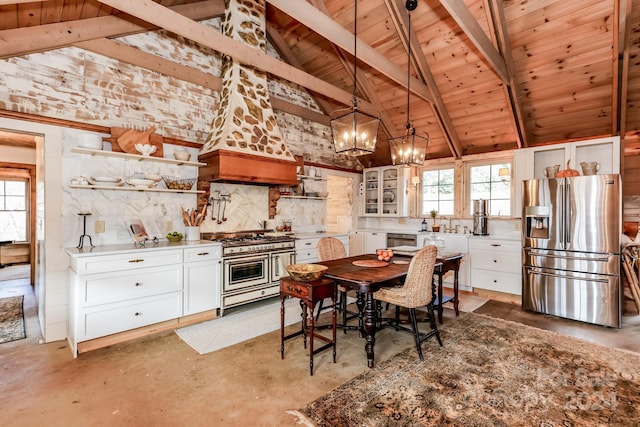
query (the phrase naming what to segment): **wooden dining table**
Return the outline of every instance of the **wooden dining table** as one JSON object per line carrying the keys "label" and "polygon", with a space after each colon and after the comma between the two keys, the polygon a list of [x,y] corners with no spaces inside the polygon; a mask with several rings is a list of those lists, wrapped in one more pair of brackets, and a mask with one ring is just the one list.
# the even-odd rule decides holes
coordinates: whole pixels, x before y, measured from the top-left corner
{"label": "wooden dining table", "polygon": [[323,276],[334,280],[338,285],[342,285],[359,293],[359,297],[357,303],[362,323],[361,335],[366,339],[365,348],[368,365],[371,369],[374,365],[374,350],[377,319],[377,312],[373,293],[383,287],[391,287],[402,283],[407,274],[411,257],[399,256],[394,256],[392,261],[378,267],[372,267],[354,265],[353,261],[377,261],[376,254],[367,254],[316,263],[329,267]]}

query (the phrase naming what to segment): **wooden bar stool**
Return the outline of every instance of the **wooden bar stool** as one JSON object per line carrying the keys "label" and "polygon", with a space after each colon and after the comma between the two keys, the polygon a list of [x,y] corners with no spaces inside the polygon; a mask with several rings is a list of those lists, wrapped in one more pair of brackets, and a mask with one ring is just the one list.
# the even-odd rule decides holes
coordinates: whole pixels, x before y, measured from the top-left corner
{"label": "wooden bar stool", "polygon": [[[336,363],[336,310],[337,288],[333,280],[325,278],[311,282],[299,282],[289,278],[281,278],[280,283],[281,315],[281,358],[284,359],[284,342],[289,339],[302,334],[305,349],[307,336],[309,336],[310,375],[313,375],[313,358],[315,354],[329,348],[333,348],[333,362]],[[321,335],[315,331],[314,309],[316,304],[325,298],[331,298],[333,305],[331,331],[332,329],[332,337],[330,338]],[[302,311],[301,329],[289,335],[285,336],[284,332],[285,328],[285,299],[288,297],[299,298]],[[318,349],[314,349],[314,338],[317,338],[327,343]]]}

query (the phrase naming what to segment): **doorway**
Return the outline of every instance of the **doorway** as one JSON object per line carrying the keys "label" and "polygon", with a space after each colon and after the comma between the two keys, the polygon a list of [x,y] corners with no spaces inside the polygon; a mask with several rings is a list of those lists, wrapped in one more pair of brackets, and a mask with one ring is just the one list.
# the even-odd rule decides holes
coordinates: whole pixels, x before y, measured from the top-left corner
{"label": "doorway", "polygon": [[352,225],[353,209],[353,178],[349,177],[327,174],[327,188],[328,194],[327,199],[326,228],[328,232],[345,233],[349,231]]}

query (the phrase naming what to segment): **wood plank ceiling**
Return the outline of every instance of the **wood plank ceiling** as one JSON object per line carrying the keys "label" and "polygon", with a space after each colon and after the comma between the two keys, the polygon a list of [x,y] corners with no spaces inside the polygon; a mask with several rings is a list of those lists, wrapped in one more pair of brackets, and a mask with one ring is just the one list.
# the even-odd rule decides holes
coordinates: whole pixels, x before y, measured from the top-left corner
{"label": "wood plank ceiling", "polygon": [[[358,44],[357,95],[363,107],[381,115],[383,124],[376,153],[361,160],[366,166],[390,163],[386,138],[403,133],[407,119],[407,40],[412,37],[410,120],[418,131],[430,134],[428,158],[444,158],[621,134],[627,156],[640,153],[640,0],[419,0],[417,9],[411,15],[412,34],[407,34],[408,20],[404,0],[361,0],[358,4]],[[205,74],[184,60],[167,61],[108,40],[123,35],[163,28],[307,88],[325,114],[350,106],[353,87],[354,0],[267,0],[267,34],[286,64],[265,56],[252,55],[196,21],[223,14],[224,0],[160,0],[155,2],[118,0],[54,0],[34,2],[0,0],[0,59],[73,45],[216,89],[220,87],[220,78]],[[287,103],[277,102],[276,108],[287,110]]]}

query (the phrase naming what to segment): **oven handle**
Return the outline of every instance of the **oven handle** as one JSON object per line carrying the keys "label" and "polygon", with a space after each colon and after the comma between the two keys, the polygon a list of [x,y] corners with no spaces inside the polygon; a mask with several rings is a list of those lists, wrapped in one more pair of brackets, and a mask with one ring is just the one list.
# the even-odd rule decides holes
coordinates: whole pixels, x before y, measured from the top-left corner
{"label": "oven handle", "polygon": [[254,261],[260,261],[267,260],[269,256],[268,254],[262,254],[260,255],[245,256],[241,256],[230,258],[224,258],[223,261],[225,265],[233,265],[239,263],[244,263]]}

